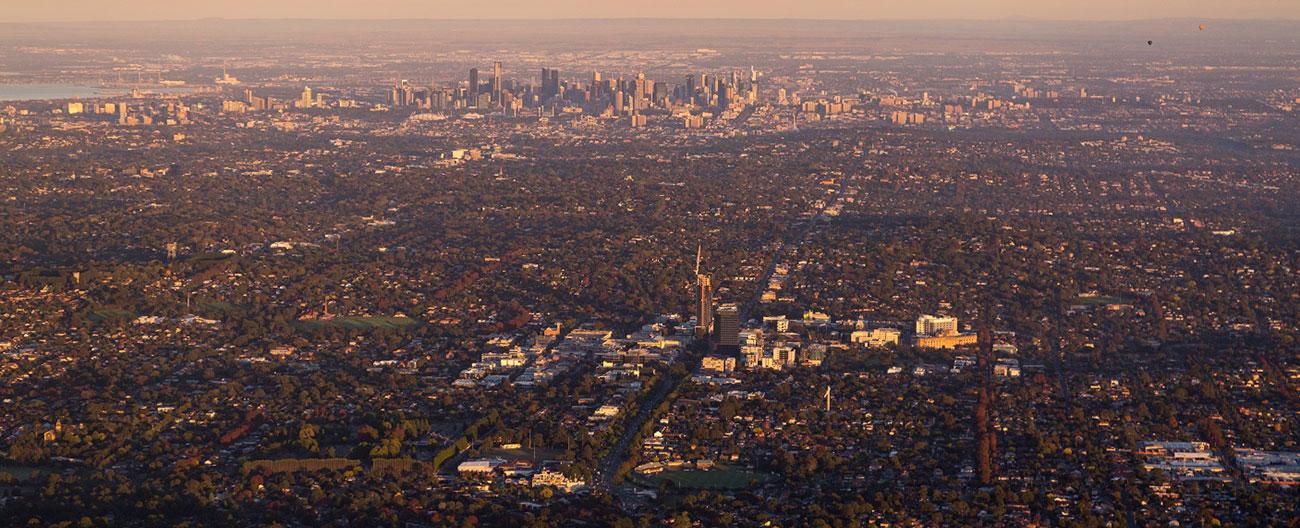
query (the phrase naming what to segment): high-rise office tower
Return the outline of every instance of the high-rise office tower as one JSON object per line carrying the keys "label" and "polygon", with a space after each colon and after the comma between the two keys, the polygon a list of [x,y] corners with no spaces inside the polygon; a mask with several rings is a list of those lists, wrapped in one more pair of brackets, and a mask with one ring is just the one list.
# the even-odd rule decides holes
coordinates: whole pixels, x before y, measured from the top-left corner
{"label": "high-rise office tower", "polygon": [[759,86],[758,78],[758,74],[755,68],[751,66],[749,85],[749,90],[747,96],[748,102],[753,103],[757,102]]}
{"label": "high-rise office tower", "polygon": [[502,100],[502,63],[499,61],[494,61],[494,68],[492,86],[492,97],[494,102],[500,104]]}
{"label": "high-rise office tower", "polygon": [[633,111],[638,111],[644,107],[644,100],[646,96],[644,78],[644,74],[639,74],[634,84],[632,108]]}
{"label": "high-rise office tower", "polygon": [[718,105],[720,108],[725,110],[735,103],[735,88],[730,85],[723,85],[718,95]]}
{"label": "high-rise office tower", "polygon": [[708,337],[712,331],[713,323],[713,289],[712,280],[710,276],[706,274],[697,274],[697,283],[699,294],[697,312],[697,318],[696,337],[703,339]]}
{"label": "high-rise office tower", "polygon": [[311,108],[314,104],[313,92],[309,86],[304,88],[299,100],[298,103],[299,108]]}
{"label": "high-rise office tower", "polygon": [[471,105],[477,106],[479,89],[479,81],[477,68],[471,68],[469,71],[469,76],[468,99]]}
{"label": "high-rise office tower", "polygon": [[737,305],[733,303],[727,303],[719,306],[717,313],[717,338],[718,348],[733,351],[738,350],[739,346],[739,313]]}
{"label": "high-rise office tower", "polygon": [[400,107],[410,105],[415,103],[415,94],[414,87],[406,80],[402,80],[399,84],[395,84],[390,94],[390,99],[393,107]]}

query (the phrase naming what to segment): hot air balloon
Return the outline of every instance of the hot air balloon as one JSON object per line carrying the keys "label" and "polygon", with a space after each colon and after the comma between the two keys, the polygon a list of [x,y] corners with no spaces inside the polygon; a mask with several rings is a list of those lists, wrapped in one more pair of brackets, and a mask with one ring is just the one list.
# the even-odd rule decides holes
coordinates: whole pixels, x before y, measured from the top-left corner
{"label": "hot air balloon", "polygon": [[1148,40],[1147,43],[1149,46],[1153,45],[1153,41],[1152,40]]}
{"label": "hot air balloon", "polygon": [[1202,31],[1204,31],[1206,26],[1204,24],[1200,24],[1199,26],[1199,30]]}

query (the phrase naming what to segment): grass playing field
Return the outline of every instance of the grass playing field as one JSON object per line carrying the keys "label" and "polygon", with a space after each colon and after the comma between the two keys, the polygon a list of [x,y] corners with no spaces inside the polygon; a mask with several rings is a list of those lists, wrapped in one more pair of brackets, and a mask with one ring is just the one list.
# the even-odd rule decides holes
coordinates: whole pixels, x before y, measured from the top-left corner
{"label": "grass playing field", "polygon": [[636,475],[633,480],[648,487],[658,487],[661,482],[667,480],[681,488],[704,489],[741,489],[765,482],[772,477],[768,474],[741,469],[725,467],[707,471],[695,470],[672,470],[650,475]]}
{"label": "grass playing field", "polygon": [[389,329],[398,329],[417,324],[419,320],[403,317],[377,316],[344,316],[326,320],[298,320],[297,324],[310,329],[332,326],[364,330],[384,328]]}

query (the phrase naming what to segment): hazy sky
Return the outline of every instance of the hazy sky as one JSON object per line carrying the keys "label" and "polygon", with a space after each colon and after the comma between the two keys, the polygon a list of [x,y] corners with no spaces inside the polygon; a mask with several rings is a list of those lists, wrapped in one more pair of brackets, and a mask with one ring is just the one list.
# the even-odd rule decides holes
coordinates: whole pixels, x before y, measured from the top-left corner
{"label": "hazy sky", "polygon": [[663,17],[668,18],[807,18],[811,19],[948,18],[985,19],[1019,16],[1050,19],[1118,20],[1173,17],[1218,18],[1277,18],[1300,19],[1300,0],[707,0],[262,0],[0,0],[0,22],[122,20],[162,20],[216,17],[235,18],[573,18]]}

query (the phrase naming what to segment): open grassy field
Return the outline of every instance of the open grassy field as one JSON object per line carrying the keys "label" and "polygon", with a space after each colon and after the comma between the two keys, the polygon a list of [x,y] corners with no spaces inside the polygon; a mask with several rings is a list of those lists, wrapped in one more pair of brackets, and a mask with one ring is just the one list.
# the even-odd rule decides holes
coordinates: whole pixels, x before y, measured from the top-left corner
{"label": "open grassy field", "polygon": [[20,481],[25,480],[42,471],[38,468],[18,465],[0,464],[0,473],[9,475]]}
{"label": "open grassy field", "polygon": [[648,475],[634,475],[633,481],[648,487],[658,487],[660,483],[665,480],[670,481],[678,487],[696,489],[742,489],[752,485],[765,482],[771,478],[769,474],[735,468],[722,467],[717,469],[707,471],[695,470],[671,470],[656,474]]}
{"label": "open grassy field", "polygon": [[112,320],[131,320],[135,318],[135,314],[124,310],[113,308],[109,308],[105,307],[92,310],[87,318],[92,322],[97,324]]}
{"label": "open grassy field", "polygon": [[418,324],[419,320],[403,317],[377,316],[344,316],[326,320],[300,320],[295,323],[306,329],[317,329],[329,326],[348,328],[361,330],[380,329],[399,329]]}
{"label": "open grassy field", "polygon": [[525,447],[518,449],[511,449],[495,448],[483,450],[482,456],[487,457],[499,457],[508,460],[522,459],[532,461],[536,463],[548,460],[556,460],[562,458],[564,454],[562,450],[546,449],[537,449],[534,458],[534,450]]}
{"label": "open grassy field", "polygon": [[196,304],[203,313],[222,315],[229,315],[242,313],[247,311],[247,307],[224,301],[209,301]]}
{"label": "open grassy field", "polygon": [[1134,300],[1116,296],[1099,295],[1101,296],[1080,296],[1075,298],[1072,302],[1082,305],[1097,305],[1120,304],[1132,304]]}

